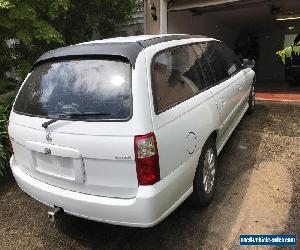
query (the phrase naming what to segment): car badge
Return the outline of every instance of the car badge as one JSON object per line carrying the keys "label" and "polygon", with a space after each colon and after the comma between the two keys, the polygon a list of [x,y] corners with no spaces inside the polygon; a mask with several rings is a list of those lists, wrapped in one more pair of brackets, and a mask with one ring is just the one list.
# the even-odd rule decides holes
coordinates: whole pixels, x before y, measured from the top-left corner
{"label": "car badge", "polygon": [[51,155],[51,149],[47,148],[46,149],[45,147],[44,152],[46,155]]}
{"label": "car badge", "polygon": [[48,142],[52,142],[52,138],[50,133],[47,133],[46,135],[46,139]]}

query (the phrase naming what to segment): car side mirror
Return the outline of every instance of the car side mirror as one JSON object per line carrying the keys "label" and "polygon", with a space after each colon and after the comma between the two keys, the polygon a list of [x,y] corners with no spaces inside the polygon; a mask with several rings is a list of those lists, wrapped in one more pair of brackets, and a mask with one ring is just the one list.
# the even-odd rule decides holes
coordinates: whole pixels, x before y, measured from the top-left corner
{"label": "car side mirror", "polygon": [[245,69],[248,68],[254,69],[255,67],[255,60],[245,59],[243,59],[242,67]]}

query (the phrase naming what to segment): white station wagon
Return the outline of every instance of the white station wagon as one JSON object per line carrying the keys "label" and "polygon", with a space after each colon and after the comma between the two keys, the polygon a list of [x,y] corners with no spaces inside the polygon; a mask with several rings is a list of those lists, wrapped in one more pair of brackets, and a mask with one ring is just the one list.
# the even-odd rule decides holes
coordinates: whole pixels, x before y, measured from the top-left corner
{"label": "white station wagon", "polygon": [[200,36],[180,35],[161,35],[118,38],[89,42],[50,51],[40,57],[25,80],[18,94],[10,116],[9,133],[14,153],[10,162],[11,168],[18,185],[29,195],[52,208],[48,214],[52,221],[62,211],[77,216],[92,220],[114,224],[138,227],[151,227],[163,220],[190,195],[193,203],[198,206],[205,206],[211,201],[216,187],[217,167],[217,156],[247,110],[251,113],[254,109],[255,101],[253,62],[244,59],[243,64],[227,46],[217,40]]}

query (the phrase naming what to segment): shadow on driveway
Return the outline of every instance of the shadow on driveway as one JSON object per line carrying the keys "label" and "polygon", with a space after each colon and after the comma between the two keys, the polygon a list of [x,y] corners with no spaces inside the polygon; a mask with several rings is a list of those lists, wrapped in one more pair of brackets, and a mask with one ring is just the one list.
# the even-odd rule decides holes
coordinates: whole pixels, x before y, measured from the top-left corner
{"label": "shadow on driveway", "polygon": [[239,234],[252,232],[287,233],[294,232],[299,229],[300,207],[299,201],[300,167],[300,105],[267,103],[263,102],[257,104],[257,111],[251,116],[246,116],[235,131],[220,155],[219,162],[218,182],[215,196],[212,203],[206,208],[198,210],[191,207],[188,200],[181,205],[169,216],[155,227],[146,229],[115,226],[86,220],[68,215],[62,215],[55,226],[48,221],[46,217],[47,207],[30,198],[22,192],[11,178],[0,185],[0,246],[6,249],[26,249],[30,248],[57,249],[193,249],[204,248],[208,249],[225,247],[230,248],[237,248],[239,244]]}
{"label": "shadow on driveway", "polygon": [[[60,233],[77,240],[80,244],[89,248],[142,249],[148,248],[157,249],[172,249],[197,248],[215,242],[212,246],[217,246],[227,239],[230,232],[230,226],[234,221],[236,216],[239,212],[240,200],[234,200],[237,194],[243,196],[247,189],[247,173],[251,172],[256,159],[257,149],[261,141],[261,135],[250,128],[253,122],[261,116],[267,116],[269,111],[267,107],[263,106],[259,106],[257,113],[252,117],[246,116],[230,139],[220,155],[219,162],[218,184],[215,197],[209,207],[198,210],[190,206],[188,200],[179,207],[168,217],[163,222],[152,228],[140,229],[109,225],[85,220],[68,215],[64,215],[60,220],[57,229]],[[212,225],[216,216],[220,216],[224,216],[221,220],[222,224],[218,225]],[[260,130],[264,129],[264,124],[261,120],[261,124],[256,124]],[[225,207],[230,206],[230,211]],[[222,213],[223,208],[227,212]]]}

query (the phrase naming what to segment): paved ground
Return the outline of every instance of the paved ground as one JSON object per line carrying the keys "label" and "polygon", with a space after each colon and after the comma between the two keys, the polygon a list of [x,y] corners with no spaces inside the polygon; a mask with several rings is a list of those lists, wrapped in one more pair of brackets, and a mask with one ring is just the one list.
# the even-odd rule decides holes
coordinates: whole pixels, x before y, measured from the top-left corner
{"label": "paved ground", "polygon": [[289,102],[299,102],[300,104],[300,84],[299,82],[296,86],[290,87],[289,86],[287,82],[275,81],[271,81],[261,82],[261,81],[256,83],[256,99],[259,100],[267,101],[282,102],[282,101]]}
{"label": "paved ground", "polygon": [[200,210],[192,209],[186,201],[164,221],[156,227],[148,229],[141,229],[113,226],[84,220],[66,215],[62,216],[56,226],[47,221],[46,215],[47,208],[25,195],[16,185],[11,177],[0,185],[0,248],[11,249],[43,248],[48,249],[89,249],[93,248],[110,249],[187,249],[238,248],[238,238],[240,233],[296,233],[300,236],[300,109],[300,105],[293,104],[259,103],[255,115],[245,117],[222,152],[220,158],[219,181],[215,198],[210,207]]}
{"label": "paved ground", "polygon": [[260,92],[256,93],[256,100],[268,101],[279,102],[299,102],[300,104],[300,90],[299,93],[272,93],[268,92],[264,93],[265,92]]}
{"label": "paved ground", "polygon": [[257,92],[270,93],[294,93],[299,94],[300,92],[300,82],[299,82],[292,87],[290,87],[287,81],[258,81],[256,84],[256,88]]}

